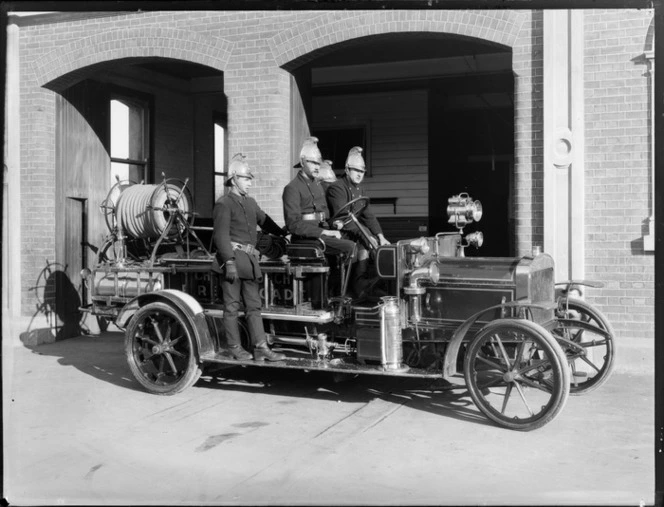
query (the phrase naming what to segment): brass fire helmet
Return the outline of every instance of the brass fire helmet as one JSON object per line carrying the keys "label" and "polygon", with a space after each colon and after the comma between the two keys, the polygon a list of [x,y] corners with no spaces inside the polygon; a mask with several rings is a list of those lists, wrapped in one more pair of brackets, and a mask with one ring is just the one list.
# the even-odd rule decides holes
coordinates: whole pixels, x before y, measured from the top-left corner
{"label": "brass fire helmet", "polygon": [[328,160],[324,160],[321,164],[319,171],[319,179],[324,182],[331,183],[336,182],[337,178],[332,166],[332,161]]}
{"label": "brass fire helmet", "polygon": [[302,165],[305,160],[321,163],[322,161],[322,156],[317,144],[319,139],[315,137],[308,137],[303,143],[300,153],[300,162]]}
{"label": "brass fire helmet", "polygon": [[364,159],[362,155],[363,150],[360,146],[356,146],[350,149],[347,157],[345,167],[347,171],[350,167],[360,170],[363,172],[365,171],[365,163]]}
{"label": "brass fire helmet", "polygon": [[254,179],[254,177],[248,164],[245,160],[246,156],[241,153],[237,153],[239,154],[234,155],[229,166],[228,178],[224,186],[232,186],[234,178],[237,176],[242,176]]}

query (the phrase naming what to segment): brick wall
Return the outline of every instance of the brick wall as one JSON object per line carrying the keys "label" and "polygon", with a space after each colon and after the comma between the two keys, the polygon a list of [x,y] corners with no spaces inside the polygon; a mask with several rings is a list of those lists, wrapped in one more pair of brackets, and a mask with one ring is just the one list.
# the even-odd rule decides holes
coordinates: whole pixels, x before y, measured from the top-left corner
{"label": "brick wall", "polygon": [[[229,153],[245,152],[258,177],[253,193],[264,209],[278,221],[282,219],[281,191],[291,177],[290,132],[290,74],[284,69],[293,67],[311,57],[329,51],[332,44],[359,41],[361,37],[397,32],[420,31],[447,32],[483,38],[497,43],[526,48],[531,42],[522,40],[521,26],[529,15],[526,11],[377,11],[294,12],[149,12],[22,27],[20,31],[21,52],[22,150],[22,248],[24,264],[23,313],[31,314],[35,299],[30,287],[47,260],[54,261],[54,165],[55,155],[54,111],[55,93],[43,87],[58,90],[86,75],[105,69],[117,59],[132,57],[162,57],[186,60],[209,66],[224,72],[225,92],[228,98]],[[171,127],[158,126],[168,133],[163,148],[156,153],[157,171],[162,167],[174,171],[186,167],[191,151],[177,149],[166,140],[178,138],[178,129],[171,123]],[[528,75],[529,55],[527,49],[515,57],[524,73]],[[159,112],[160,121],[169,121],[182,116],[173,109]],[[524,101],[516,108],[523,111]]]}
{"label": "brick wall", "polygon": [[[413,31],[445,32],[477,37],[512,47],[515,78],[515,211],[518,255],[543,242],[542,187],[542,13],[537,11],[425,11],[377,11],[151,12],[25,27],[20,29],[22,198],[23,313],[32,314],[36,300],[30,289],[47,260],[54,261],[54,229],[55,93],[44,86],[56,89],[82,73],[102,69],[115,59],[131,57],[165,57],[192,61],[223,71],[228,105],[229,152],[245,151],[258,176],[252,192],[265,210],[281,222],[281,191],[291,176],[290,69],[341,44],[361,43],[362,37]],[[588,297],[605,311],[621,336],[653,336],[653,255],[643,253],[644,220],[649,216],[649,117],[647,68],[637,60],[643,53],[652,11],[586,11],[586,62],[587,276],[607,282],[607,289],[591,292]],[[168,143],[157,155],[158,165],[175,170],[185,167],[191,151],[175,149]],[[176,139],[180,128],[172,123],[183,116],[178,106],[158,114],[169,140]]]}
{"label": "brick wall", "polygon": [[513,68],[515,76],[515,124],[514,210],[516,239],[516,255],[523,255],[529,253],[534,245],[543,245],[543,62],[543,12],[534,10],[529,15],[523,25],[513,51]]}
{"label": "brick wall", "polygon": [[590,301],[599,305],[613,325],[619,337],[650,338],[654,337],[654,254],[644,252],[642,238],[646,231],[645,225],[650,214],[650,95],[651,77],[642,56],[648,47],[648,36],[652,18],[652,10],[588,10],[585,16],[585,26],[586,172],[586,277],[604,282],[605,289],[588,291]]}

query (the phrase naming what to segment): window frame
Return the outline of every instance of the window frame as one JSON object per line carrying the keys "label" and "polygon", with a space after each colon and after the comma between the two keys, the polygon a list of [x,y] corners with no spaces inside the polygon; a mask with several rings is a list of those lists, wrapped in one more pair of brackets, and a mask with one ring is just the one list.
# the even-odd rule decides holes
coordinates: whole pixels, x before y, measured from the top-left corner
{"label": "window frame", "polygon": [[[362,155],[365,161],[366,169],[365,177],[372,177],[373,173],[370,160],[371,146],[371,122],[367,120],[365,121],[355,121],[347,123],[337,124],[321,124],[312,129],[312,135],[319,139],[319,148],[321,145],[321,140],[325,139],[326,133],[342,131],[347,131],[359,129],[363,130],[364,138],[364,143],[360,144],[354,144],[354,146],[360,146],[363,148]],[[350,146],[346,151],[341,154],[343,156],[341,164],[337,165],[338,160],[332,159],[329,153],[327,153],[321,148],[323,159],[331,159],[333,163],[333,168],[337,177],[341,177],[345,172],[345,162],[349,151],[353,146]]]}
{"label": "window frame", "polygon": [[[225,185],[228,175],[228,125],[227,116],[225,113],[214,111],[212,115],[213,145],[213,162],[212,166],[213,172],[213,183],[214,187],[213,192],[213,206],[218,200],[216,183],[217,181],[217,176],[222,176]],[[216,148],[216,138],[215,127],[218,125],[224,129],[223,156],[223,160],[221,166],[224,171],[217,171]],[[225,193],[225,187],[220,190],[222,191],[220,197]]]}
{"label": "window frame", "polygon": [[[111,164],[116,163],[143,166],[142,182],[147,183],[154,181],[154,119],[155,115],[154,110],[154,99],[153,95],[128,88],[114,85],[110,87],[109,91],[108,108],[108,151]],[[141,106],[144,110],[143,121],[142,151],[144,160],[128,158],[113,157],[111,151],[112,126],[111,109],[111,104],[113,100],[117,100]]]}

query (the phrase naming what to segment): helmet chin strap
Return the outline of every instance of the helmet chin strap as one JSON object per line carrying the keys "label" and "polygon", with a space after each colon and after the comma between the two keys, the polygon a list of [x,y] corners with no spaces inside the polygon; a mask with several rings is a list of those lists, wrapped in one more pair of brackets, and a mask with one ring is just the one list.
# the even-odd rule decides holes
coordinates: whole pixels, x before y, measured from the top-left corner
{"label": "helmet chin strap", "polygon": [[240,189],[240,188],[237,184],[235,178],[233,180],[232,187],[235,192],[239,195],[244,197],[245,196],[247,195],[247,192]]}

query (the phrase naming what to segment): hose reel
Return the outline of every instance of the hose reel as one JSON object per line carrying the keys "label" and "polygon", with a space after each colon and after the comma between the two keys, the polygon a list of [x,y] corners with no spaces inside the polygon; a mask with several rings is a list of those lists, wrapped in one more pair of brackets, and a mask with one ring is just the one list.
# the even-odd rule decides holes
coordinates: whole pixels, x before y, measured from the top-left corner
{"label": "hose reel", "polygon": [[180,232],[178,227],[172,227],[179,222],[170,220],[174,214],[179,214],[188,221],[190,225],[193,220],[193,199],[184,181],[169,179],[157,185],[135,184],[129,181],[120,181],[113,186],[107,197],[100,207],[105,215],[106,222],[111,232],[116,231],[123,235],[138,239],[156,239],[164,235],[171,237],[176,235]]}
{"label": "hose reel", "polygon": [[117,227],[116,215],[115,215],[117,203],[120,196],[123,191],[130,186],[137,184],[130,180],[121,180],[117,177],[117,181],[113,186],[107,195],[106,199],[100,204],[100,209],[104,217],[105,222],[110,232],[114,232]]}

